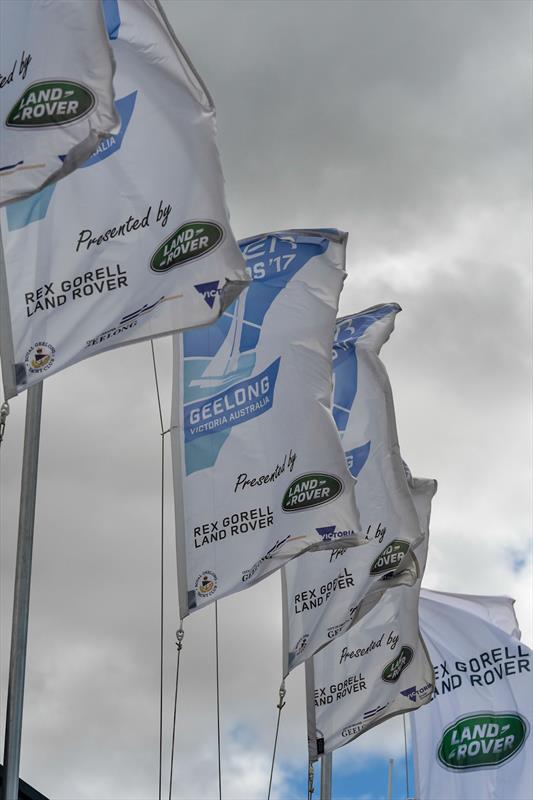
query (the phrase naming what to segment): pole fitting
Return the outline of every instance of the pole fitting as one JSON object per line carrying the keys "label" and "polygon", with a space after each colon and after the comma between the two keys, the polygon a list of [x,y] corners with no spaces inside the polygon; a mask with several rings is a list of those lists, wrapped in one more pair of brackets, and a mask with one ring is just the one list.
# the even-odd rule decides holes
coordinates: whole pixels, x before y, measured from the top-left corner
{"label": "pole fitting", "polygon": [[182,649],[184,636],[184,632],[182,628],[180,627],[176,632],[176,645],[179,652]]}
{"label": "pole fitting", "polygon": [[9,402],[5,399],[0,407],[0,443],[3,441],[6,424],[6,419],[10,412]]}
{"label": "pole fitting", "polygon": [[277,708],[281,711],[285,704],[284,699],[286,695],[286,691],[284,682],[282,682],[282,683],[279,690],[279,702],[277,706]]}

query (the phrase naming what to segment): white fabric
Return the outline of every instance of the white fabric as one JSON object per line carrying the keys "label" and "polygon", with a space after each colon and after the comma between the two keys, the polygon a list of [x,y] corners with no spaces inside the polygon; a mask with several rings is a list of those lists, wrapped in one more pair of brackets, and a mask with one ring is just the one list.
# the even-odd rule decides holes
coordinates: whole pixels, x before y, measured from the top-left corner
{"label": "white fabric", "polygon": [[123,1],[107,3],[108,13],[115,11],[116,24],[112,46],[116,62],[115,91],[122,125],[118,134],[103,141],[87,162],[65,179],[20,202],[8,205],[2,215],[9,307],[2,316],[2,356],[6,396],[11,396],[70,364],[107,349],[214,321],[229,298],[220,294],[228,281],[245,281],[244,262],[230,228],[223,194],[223,180],[215,139],[215,120],[212,105],[154,0]]}
{"label": "white fabric", "polygon": [[[113,61],[100,3],[83,0],[1,0],[0,5],[0,28],[2,32],[0,54],[0,117],[2,128],[0,151],[0,205],[17,200],[40,189],[45,182],[63,177],[89,157],[101,139],[118,130],[119,118],[113,103]],[[62,80],[76,85],[61,85]]]}
{"label": "white fabric", "polygon": [[208,603],[252,585],[310,547],[332,548],[357,542],[358,521],[351,477],[330,409],[331,351],[338,297],[345,277],[345,233],[317,230],[265,234],[240,243],[253,281],[214,325],[175,337],[175,399],[172,419],[173,433],[179,592],[182,617]]}
{"label": "white fabric", "polygon": [[533,748],[530,730],[533,719],[532,651],[508,632],[517,627],[511,600],[506,598],[446,594],[424,590],[420,602],[420,625],[434,667],[436,684],[434,700],[429,706],[416,712],[411,718],[418,800],[529,800],[533,795]]}
{"label": "white fabric", "polygon": [[[309,756],[313,761],[323,752],[329,752],[348,743],[376,725],[397,714],[411,711],[430,701],[433,689],[433,670],[419,630],[418,617],[418,604],[420,584],[426,562],[428,538],[426,534],[415,550],[419,578],[413,586],[397,586],[387,589],[361,620],[306,662],[306,691],[307,699]],[[431,501],[427,493],[421,493],[420,506]]]}
{"label": "white fabric", "polygon": [[[330,553],[309,553],[289,563],[283,571],[284,674],[347,631],[369,606],[368,601],[361,607],[364,597],[399,583],[413,583],[417,576],[407,566],[411,562],[405,557],[427,529],[419,522],[409,484],[413,480],[405,468],[400,455],[391,387],[385,368],[379,357],[380,349],[392,333],[396,315],[400,309],[396,304],[383,304],[342,319],[337,324],[333,353],[334,386],[333,409],[348,463],[356,480],[355,493],[366,545],[354,551],[340,548]],[[429,481],[425,486],[431,498],[437,486]]]}
{"label": "white fabric", "polygon": [[509,635],[518,639],[522,638],[514,608],[514,599],[507,596],[487,596],[439,592],[422,588],[420,597],[437,602],[441,599],[445,605],[448,601],[452,603],[454,608],[460,609],[470,614],[478,616],[502,629]]}

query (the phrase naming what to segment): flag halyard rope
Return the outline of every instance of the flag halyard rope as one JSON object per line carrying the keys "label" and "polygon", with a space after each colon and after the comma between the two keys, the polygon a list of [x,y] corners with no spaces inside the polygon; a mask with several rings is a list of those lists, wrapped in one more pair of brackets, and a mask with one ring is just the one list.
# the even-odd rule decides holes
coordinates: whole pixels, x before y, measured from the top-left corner
{"label": "flag halyard rope", "polygon": [[170,765],[169,788],[169,800],[172,800],[172,792],[173,772],[174,760],[175,740],[176,724],[177,708],[178,686],[179,682],[180,660],[181,652],[183,645],[184,633],[182,624],[182,620],[180,620],[180,626],[176,633],[177,660],[176,665],[175,694],[174,695],[173,722],[172,737]]}
{"label": "flag halyard rope", "polygon": [[279,690],[279,701],[277,705],[278,712],[275,737],[273,751],[270,774],[268,791],[267,800],[270,800],[272,782],[277,746],[280,723],[281,712],[286,703],[285,704],[286,689],[284,680],[282,680]]}

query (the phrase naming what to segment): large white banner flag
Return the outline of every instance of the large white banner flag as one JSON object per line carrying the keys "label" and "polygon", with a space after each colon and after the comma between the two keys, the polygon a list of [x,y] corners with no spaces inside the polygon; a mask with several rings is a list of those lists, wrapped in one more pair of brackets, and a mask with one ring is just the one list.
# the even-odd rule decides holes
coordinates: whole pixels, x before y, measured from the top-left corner
{"label": "large white banner flag", "polygon": [[[333,412],[342,440],[349,469],[357,482],[355,490],[362,531],[368,544],[356,553],[341,547],[329,553],[310,553],[288,564],[282,571],[284,662],[284,674],[348,630],[361,613],[360,602],[372,591],[379,591],[399,581],[413,583],[416,579],[408,553],[422,538],[422,528],[417,515],[407,474],[400,454],[391,388],[385,368],[379,357],[381,347],[388,339],[394,327],[395,318],[401,307],[395,304],[382,304],[338,321],[333,350]],[[432,481],[426,484],[431,496],[436,488]]]}
{"label": "large white banner flag", "polygon": [[23,0],[1,0],[0,5],[0,28],[2,32],[0,55],[0,117],[2,128],[0,151],[0,205],[22,198],[40,189],[45,183],[63,177],[86,160],[96,148],[100,140],[119,130],[119,118],[113,103],[113,61],[102,10],[99,2],[83,0]]}
{"label": "large white banner flag", "polygon": [[415,774],[418,787],[416,796],[421,800],[529,800],[533,795],[533,750],[531,727],[533,720],[532,651],[516,638],[518,627],[510,599],[447,594],[422,590],[420,602],[420,624],[433,664],[436,681],[434,700],[428,707],[420,710],[411,718],[415,761]]}
{"label": "large white banner flag", "polygon": [[359,542],[358,525],[352,479],[330,408],[331,378],[331,351],[338,298],[345,276],[345,234],[329,230],[294,230],[260,235],[240,242],[252,282],[214,325],[176,336],[173,416],[172,421],[180,609],[182,617],[202,606],[253,584],[309,548],[335,548]]}
{"label": "large white banner flag", "polygon": [[[376,725],[397,714],[409,712],[430,701],[434,684],[433,669],[419,630],[418,617],[419,592],[427,554],[427,535],[415,549],[419,577],[414,586],[394,586],[384,592],[363,619],[305,663],[309,754],[311,760],[346,744]],[[427,503],[427,496],[421,495],[421,504]]]}
{"label": "large white banner flag", "polygon": [[10,307],[3,306],[1,338],[5,390],[8,397],[67,366],[103,350],[213,321],[246,279],[243,260],[230,228],[223,194],[223,179],[215,139],[214,107],[206,91],[180,47],[155,0],[108,0],[106,17],[116,64],[115,89],[121,122],[119,133],[103,141],[79,170],[29,198],[7,206],[1,219],[5,250],[5,279]]}

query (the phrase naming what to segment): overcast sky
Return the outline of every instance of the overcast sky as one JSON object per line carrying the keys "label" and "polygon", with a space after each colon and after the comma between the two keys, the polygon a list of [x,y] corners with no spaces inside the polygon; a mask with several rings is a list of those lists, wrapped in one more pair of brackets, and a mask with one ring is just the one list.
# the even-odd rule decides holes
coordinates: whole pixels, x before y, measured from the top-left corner
{"label": "overcast sky", "polygon": [[[425,587],[449,591],[512,595],[526,642],[532,642],[530,515],[531,379],[531,4],[527,2],[260,2],[166,2],[164,6],[177,34],[216,99],[220,149],[233,228],[237,237],[292,227],[336,227],[349,231],[348,274],[339,309],[344,315],[384,301],[396,301],[404,308],[382,353],[393,385],[402,451],[414,474],[438,479]],[[21,776],[56,800],[146,800],[157,796],[159,641],[159,570],[160,436],[149,344],[144,343],[97,356],[45,381]],[[219,605],[224,797],[246,800],[266,797],[281,666],[280,577],[276,575]],[[183,652],[173,797],[185,799],[217,797],[213,606],[188,618]],[[2,586],[1,699],[5,708],[25,397],[13,400],[1,457]],[[282,720],[273,797],[303,798],[307,750],[302,667],[290,677]],[[376,800],[385,793],[386,775],[364,794],[362,774],[378,754],[384,759],[401,753],[401,726],[397,721],[379,727],[336,754],[335,763],[353,787],[348,796]],[[167,450],[165,731],[170,732],[177,613],[170,454]],[[169,421],[171,353],[169,341],[156,342],[165,421]]]}

